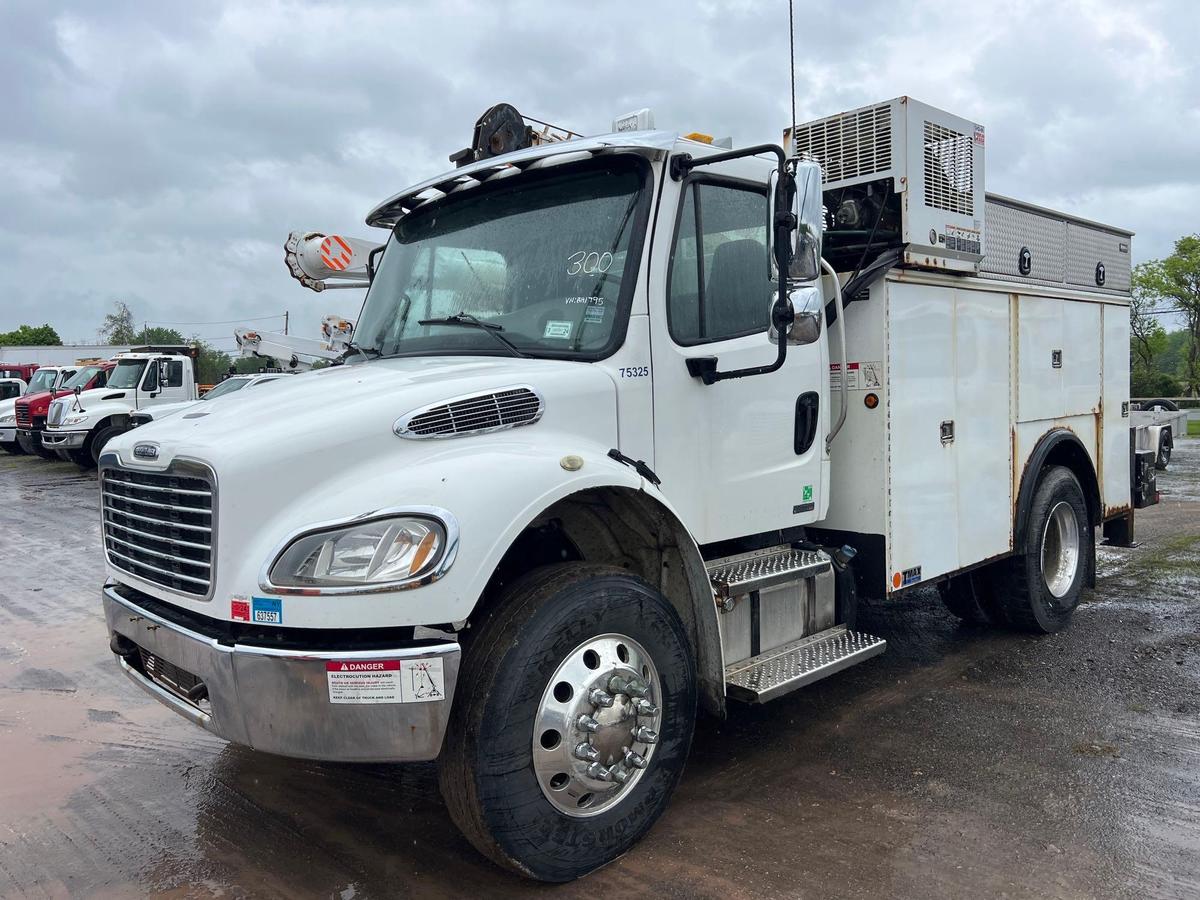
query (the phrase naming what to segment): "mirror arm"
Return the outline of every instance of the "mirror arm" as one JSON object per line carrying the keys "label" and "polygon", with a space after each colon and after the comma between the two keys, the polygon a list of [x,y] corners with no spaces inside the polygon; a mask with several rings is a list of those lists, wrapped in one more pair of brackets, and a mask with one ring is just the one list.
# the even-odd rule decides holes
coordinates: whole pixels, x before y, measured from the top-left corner
{"label": "mirror arm", "polygon": [[[787,285],[787,266],[779,266],[776,302],[772,310],[771,319],[778,335],[776,359],[770,364],[721,372],[717,370],[717,357],[695,357],[687,359],[687,370],[692,377],[699,377],[706,386],[720,381],[772,373],[783,367],[787,354],[787,335],[795,315],[788,298]],[[787,173],[788,161],[782,147],[772,144],[762,144],[738,150],[710,155],[696,159],[687,154],[679,154],[670,159],[670,175],[675,180],[681,180],[695,167],[772,152],[778,159],[778,176],[781,184]],[[775,230],[775,247],[785,246],[791,231],[797,226],[796,217],[789,211],[781,212],[777,210],[772,226]]]}

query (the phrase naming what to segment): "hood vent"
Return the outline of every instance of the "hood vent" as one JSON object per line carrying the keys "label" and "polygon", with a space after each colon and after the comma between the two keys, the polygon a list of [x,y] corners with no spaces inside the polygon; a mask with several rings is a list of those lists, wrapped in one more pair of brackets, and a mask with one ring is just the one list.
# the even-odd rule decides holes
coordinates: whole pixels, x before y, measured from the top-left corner
{"label": "hood vent", "polygon": [[544,402],[542,396],[530,387],[523,385],[459,397],[412,411],[396,421],[394,431],[398,436],[409,439],[429,439],[446,438],[497,431],[536,423],[544,412]]}

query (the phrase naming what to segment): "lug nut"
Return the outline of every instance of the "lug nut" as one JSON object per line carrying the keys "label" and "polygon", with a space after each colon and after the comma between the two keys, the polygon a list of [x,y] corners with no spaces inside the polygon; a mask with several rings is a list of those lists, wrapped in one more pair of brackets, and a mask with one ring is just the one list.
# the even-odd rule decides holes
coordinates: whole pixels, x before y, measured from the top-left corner
{"label": "lug nut", "polygon": [[623,784],[629,779],[629,771],[622,765],[618,765],[609,770],[610,779],[619,784]]}
{"label": "lug nut", "polygon": [[590,762],[595,762],[598,758],[598,752],[589,742],[581,742],[574,748],[574,756],[578,759]]}
{"label": "lug nut", "polygon": [[589,700],[593,705],[605,708],[613,707],[614,702],[614,698],[608,693],[596,687],[589,692]]}
{"label": "lug nut", "polygon": [[658,707],[645,698],[640,698],[634,703],[637,713],[640,715],[653,716],[657,715],[659,711]]}
{"label": "lug nut", "polygon": [[606,781],[611,780],[610,775],[610,770],[604,766],[597,762],[593,762],[586,770],[589,777],[597,780]]}
{"label": "lug nut", "polygon": [[595,719],[583,713],[577,720],[577,726],[582,730],[586,732],[593,733],[597,731],[599,727],[599,723]]}
{"label": "lug nut", "polygon": [[635,678],[630,678],[625,692],[632,698],[644,698],[648,690],[648,685]]}
{"label": "lug nut", "polygon": [[658,737],[657,732],[644,726],[639,726],[633,730],[632,735],[635,741],[651,745],[656,743]]}
{"label": "lug nut", "polygon": [[628,683],[627,679],[620,675],[614,675],[610,677],[607,687],[610,693],[615,694],[626,693]]}
{"label": "lug nut", "polygon": [[642,769],[647,766],[647,760],[642,756],[631,750],[626,750],[624,754],[624,760],[626,764],[635,768]]}

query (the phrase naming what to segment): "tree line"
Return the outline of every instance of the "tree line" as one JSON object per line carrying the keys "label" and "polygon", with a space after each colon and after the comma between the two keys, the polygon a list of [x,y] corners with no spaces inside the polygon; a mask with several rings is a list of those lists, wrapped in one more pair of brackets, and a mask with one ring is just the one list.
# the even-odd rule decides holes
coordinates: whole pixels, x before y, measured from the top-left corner
{"label": "tree line", "polygon": [[[1200,396],[1200,233],[1179,238],[1168,257],[1139,264],[1133,271],[1133,292],[1130,310],[1131,340],[1131,397],[1159,397]],[[1163,315],[1183,320],[1184,328],[1168,332],[1159,321]]]}
{"label": "tree line", "polygon": [[[176,329],[159,326],[136,326],[133,313],[125,302],[116,301],[112,312],[106,314],[98,332],[101,342],[112,345],[173,345],[194,344],[201,348],[196,363],[196,376],[199,383],[210,384],[218,382],[231,371],[242,372],[256,372],[265,367],[275,367],[275,361],[267,358],[233,358],[196,336],[187,338]],[[61,346],[63,342],[54,328],[47,323],[40,326],[22,325],[10,332],[0,332],[0,346]]]}

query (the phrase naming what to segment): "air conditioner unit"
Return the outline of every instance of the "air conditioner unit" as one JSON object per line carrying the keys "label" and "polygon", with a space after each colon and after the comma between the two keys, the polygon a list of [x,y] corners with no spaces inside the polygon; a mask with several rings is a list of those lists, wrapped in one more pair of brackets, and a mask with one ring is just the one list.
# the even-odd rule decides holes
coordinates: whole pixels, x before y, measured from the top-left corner
{"label": "air conditioner unit", "polygon": [[822,165],[825,203],[829,220],[825,239],[827,256],[839,271],[861,267],[864,257],[873,258],[886,248],[903,246],[903,264],[954,272],[977,272],[983,254],[985,197],[984,164],[985,136],[984,127],[905,96],[893,100],[800,124],[784,133],[784,143],[790,153]]}

